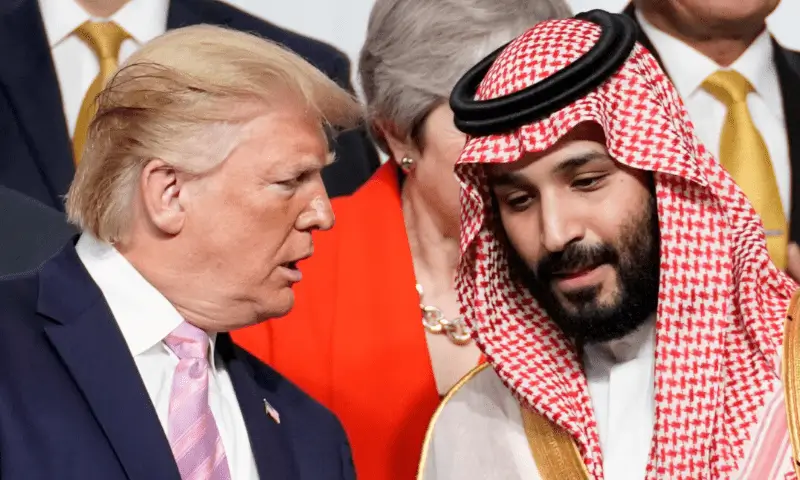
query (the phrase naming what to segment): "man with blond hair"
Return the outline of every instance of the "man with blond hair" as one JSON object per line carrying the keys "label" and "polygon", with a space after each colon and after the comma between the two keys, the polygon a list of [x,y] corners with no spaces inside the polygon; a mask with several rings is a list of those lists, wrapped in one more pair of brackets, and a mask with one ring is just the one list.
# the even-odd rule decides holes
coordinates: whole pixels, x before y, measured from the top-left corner
{"label": "man with blond hair", "polygon": [[313,254],[312,231],[331,228],[333,217],[320,172],[331,160],[325,132],[355,125],[360,111],[352,96],[295,54],[251,35],[206,25],[175,30],[148,43],[127,61],[99,97],[99,109],[88,135],[85,153],[68,196],[67,214],[83,233],[36,272],[0,281],[0,477],[4,480],[60,479],[147,480],[354,479],[347,438],[337,418],[281,376],[234,345],[226,332],[287,313],[293,305],[292,287],[302,276],[295,263]]}

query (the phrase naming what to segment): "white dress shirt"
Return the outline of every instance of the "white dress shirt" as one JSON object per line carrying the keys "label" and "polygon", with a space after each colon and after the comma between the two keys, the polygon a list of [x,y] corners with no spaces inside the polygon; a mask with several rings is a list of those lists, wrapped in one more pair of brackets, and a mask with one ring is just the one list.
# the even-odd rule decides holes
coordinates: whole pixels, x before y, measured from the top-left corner
{"label": "white dress shirt", "polygon": [[[168,415],[173,377],[179,360],[175,354],[163,343],[163,339],[184,320],[172,304],[141,276],[135,268],[113,247],[84,233],[76,245],[77,254],[91,276],[102,292],[126,342],[166,435],[168,431]],[[226,454],[232,478],[238,480],[258,480],[258,475],[249,437],[233,386],[224,363],[210,355],[211,371],[209,377],[209,405],[218,427]],[[210,349],[214,352],[215,336],[210,337]]]}
{"label": "white dress shirt", "polygon": [[39,0],[42,16],[58,79],[69,133],[73,134],[82,102],[87,91],[99,72],[99,61],[93,50],[82,40],[74,34],[74,30],[86,21],[114,21],[132,37],[122,43],[118,60],[120,64],[143,44],[162,34],[166,31],[169,0],[130,0],[119,10],[108,19],[92,17],[74,0]]}
{"label": "white dress shirt", "polygon": [[[748,95],[747,102],[752,119],[765,141],[775,173],[784,211],[788,218],[790,210],[791,192],[790,158],[780,84],[773,58],[774,49],[769,32],[765,30],[729,68],[740,73],[752,84],[754,91]],[[696,128],[697,135],[715,157],[719,158],[721,133],[727,110],[722,103],[702,88],[702,84],[707,77],[723,67],[685,43],[659,30],[637,10],[636,16],[644,32],[651,41],[661,59],[663,65],[686,105],[690,117]]]}
{"label": "white dress shirt", "polygon": [[655,419],[654,381],[655,347],[655,321],[651,319],[636,331],[622,338],[601,344],[587,346],[584,350],[584,367],[599,433],[605,477],[611,480],[640,480],[644,478],[648,462]]}

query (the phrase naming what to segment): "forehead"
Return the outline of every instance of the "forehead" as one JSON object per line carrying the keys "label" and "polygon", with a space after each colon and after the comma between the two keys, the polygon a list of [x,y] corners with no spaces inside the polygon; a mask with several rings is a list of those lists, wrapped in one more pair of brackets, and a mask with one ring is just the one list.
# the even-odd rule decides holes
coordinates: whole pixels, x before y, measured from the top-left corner
{"label": "forehead", "polygon": [[528,152],[517,161],[503,164],[492,164],[487,167],[490,178],[495,179],[513,174],[548,175],[579,168],[585,165],[600,162],[617,164],[609,155],[604,142],[604,136],[600,127],[593,124],[579,125],[563,137],[550,148],[539,152]]}
{"label": "forehead", "polygon": [[332,159],[324,129],[320,120],[295,107],[287,107],[256,117],[247,124],[243,132],[243,138],[238,149],[250,157],[258,160],[257,164],[264,170],[270,171],[302,170],[322,167],[328,164]]}

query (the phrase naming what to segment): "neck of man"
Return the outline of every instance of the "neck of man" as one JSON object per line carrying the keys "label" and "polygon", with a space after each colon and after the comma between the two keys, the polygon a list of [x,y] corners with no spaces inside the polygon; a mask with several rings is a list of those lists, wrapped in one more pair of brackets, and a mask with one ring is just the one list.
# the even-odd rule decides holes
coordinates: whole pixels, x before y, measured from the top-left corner
{"label": "neck of man", "polygon": [[[173,239],[133,233],[125,242],[116,242],[115,247],[146,281],[150,284],[175,308],[185,321],[211,334],[225,332],[220,326],[234,324],[242,326],[255,324],[259,319],[247,304],[223,304],[219,301],[224,296],[216,297],[201,294],[203,292],[224,292],[232,290],[229,285],[220,284],[214,279],[214,285],[209,284],[208,270],[204,271],[199,265],[209,265],[204,259],[192,258],[180,253],[187,251]],[[237,322],[240,318],[251,320]]]}
{"label": "neck of man", "polygon": [[642,15],[654,26],[660,30],[680,40],[714,61],[722,67],[728,67],[737,60],[766,28],[765,22],[757,23],[742,22],[733,27],[721,27],[716,29],[712,26],[703,30],[696,30],[691,26],[683,25],[663,12],[654,9],[640,8]]}
{"label": "neck of man", "polygon": [[439,297],[444,291],[453,290],[459,256],[459,237],[458,226],[452,227],[452,219],[447,218],[426,200],[413,180],[409,178],[405,183],[401,196],[404,219],[417,281],[424,286],[426,297]]}
{"label": "neck of man", "polygon": [[109,18],[122,8],[129,0],[77,0],[77,3],[88,13],[94,17],[105,18]]}
{"label": "neck of man", "polygon": [[583,348],[584,355],[594,356],[595,355],[601,355],[609,359],[614,363],[625,363],[639,356],[644,352],[650,354],[653,349],[656,316],[653,314],[644,321],[634,330],[621,337],[604,342],[586,345]]}

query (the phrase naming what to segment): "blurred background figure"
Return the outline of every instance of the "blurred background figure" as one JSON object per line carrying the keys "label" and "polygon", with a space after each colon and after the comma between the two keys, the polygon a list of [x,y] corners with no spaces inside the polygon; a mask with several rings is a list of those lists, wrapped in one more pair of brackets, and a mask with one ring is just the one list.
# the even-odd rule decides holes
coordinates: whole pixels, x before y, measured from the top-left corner
{"label": "blurred background figure", "polygon": [[626,12],[634,17],[641,27],[640,41],[655,54],[682,96],[700,138],[744,190],[764,221],[770,255],[779,267],[788,269],[795,279],[800,278],[800,255],[793,246],[787,250],[787,242],[800,240],[800,92],[800,54],[784,48],[773,39],[766,27],[766,18],[778,7],[780,0],[634,0]]}
{"label": "blurred background figure", "polygon": [[0,276],[28,271],[34,269],[54,254],[71,237],[77,233],[76,229],[66,221],[64,214],[14,190],[0,186],[0,224],[4,233],[0,236]]}
{"label": "blurred background figure", "polygon": [[[219,1],[211,0],[15,0],[0,7],[0,111],[0,151],[4,157],[0,164],[0,183],[63,212],[63,198],[75,172],[94,107],[92,100],[115,67],[143,44],[169,29],[203,23],[223,26],[254,33],[282,44],[302,56],[346,89],[351,90],[349,60],[330,45],[290,32]],[[378,157],[364,130],[356,130],[337,137],[335,148],[339,161],[324,171],[323,178],[330,195],[349,194],[366,181],[379,165]]]}
{"label": "blurred background figure", "polygon": [[414,479],[426,427],[441,396],[464,374],[479,363],[479,353],[464,326],[454,287],[459,249],[459,188],[452,170],[466,139],[454,126],[447,100],[454,84],[470,66],[538,22],[571,15],[562,0],[377,0],[372,10],[359,66],[372,134],[390,160],[354,196],[333,200],[336,228],[315,235],[315,256],[299,265],[305,278],[298,286],[296,308],[287,317],[235,333],[235,339],[260,358],[280,370],[337,413],[350,437],[359,478],[374,480]]}

